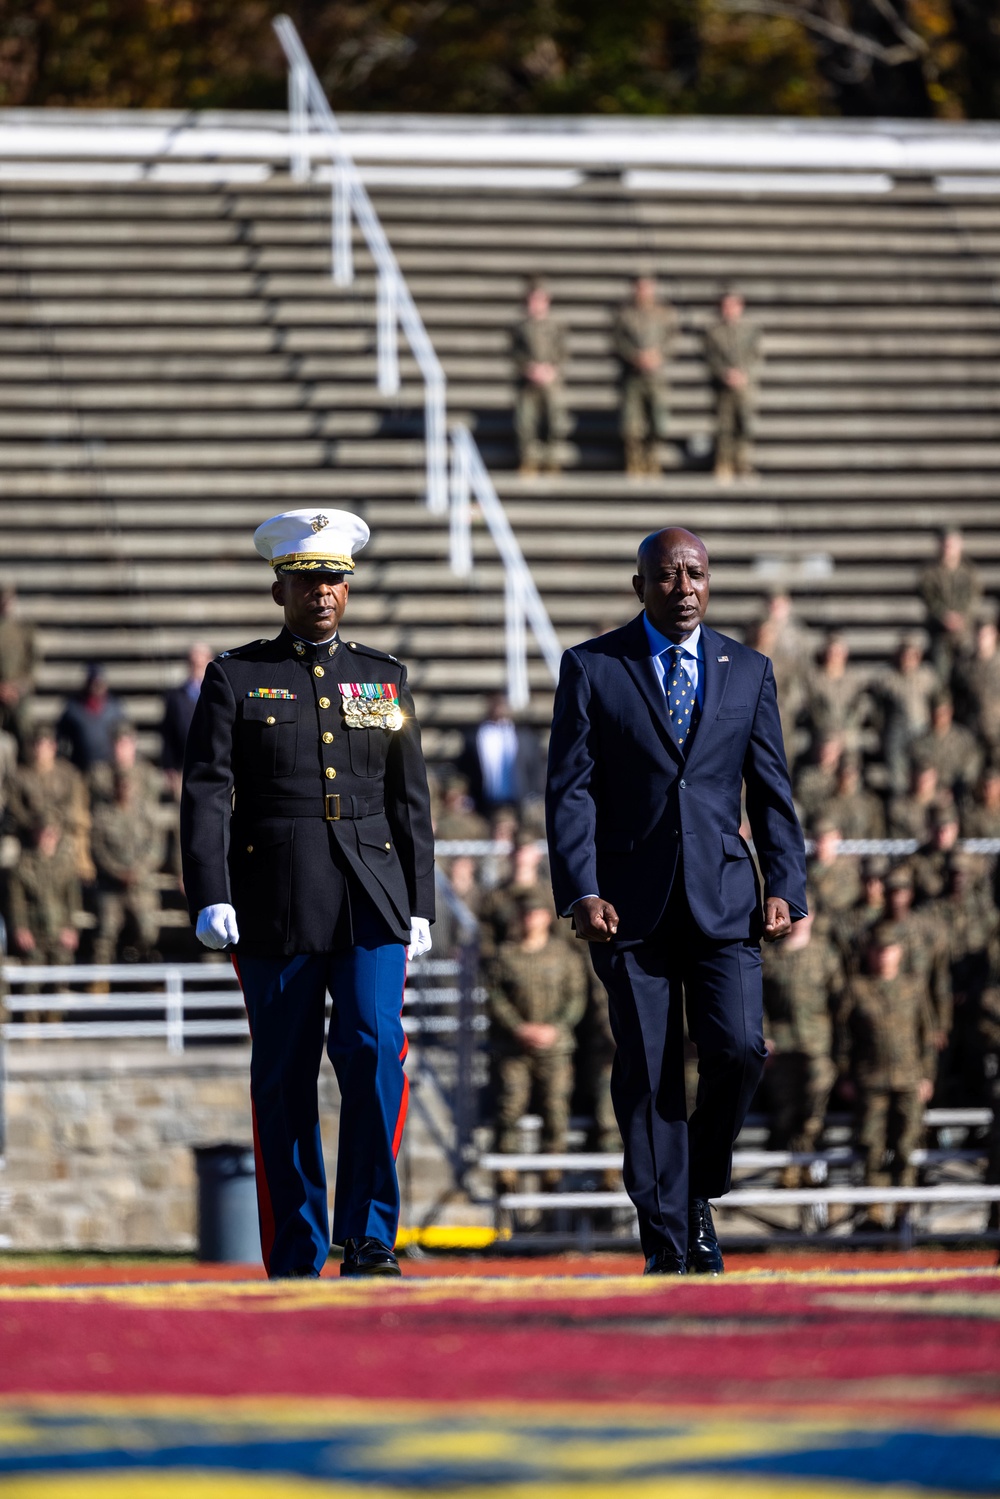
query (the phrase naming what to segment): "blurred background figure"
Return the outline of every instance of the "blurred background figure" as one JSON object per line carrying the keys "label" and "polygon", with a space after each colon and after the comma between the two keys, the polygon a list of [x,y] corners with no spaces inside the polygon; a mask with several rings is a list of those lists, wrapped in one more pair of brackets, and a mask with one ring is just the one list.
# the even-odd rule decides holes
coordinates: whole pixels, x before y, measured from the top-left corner
{"label": "blurred background figure", "polygon": [[705,354],[716,395],[716,430],[715,475],[719,483],[728,484],[736,474],[745,478],[753,477],[753,442],[758,381],[763,358],[763,342],[759,327],[745,317],[744,297],[735,287],[728,287],[722,293],[719,304],[719,318],[705,334]]}
{"label": "blurred background figure", "polygon": [[914,741],[930,728],[930,702],[940,683],[934,668],[924,660],[924,636],[917,632],[907,632],[900,637],[892,663],[876,675],[871,691],[879,722],[881,753],[887,768],[889,789],[895,795],[903,795],[908,782],[911,751]]}
{"label": "blurred background figure", "polygon": [[[555,913],[550,892],[538,886],[519,894],[520,923],[516,938],[501,943],[488,971],[490,1037],[497,1074],[497,1148],[506,1154],[519,1150],[518,1120],[533,1105],[543,1119],[541,1147],[544,1152],[565,1151],[573,1080],[572,1058],[575,1047],[575,1028],[583,1015],[587,996],[587,978],[580,955],[552,931]],[[514,1173],[502,1173],[498,1185],[509,1191],[516,1183]],[[545,1172],[542,1182],[551,1188],[559,1184],[560,1171]]]}
{"label": "blurred background figure", "polygon": [[164,698],[163,715],[160,727],[161,739],[160,765],[164,773],[170,794],[179,800],[185,747],[188,731],[207,666],[214,656],[213,649],[203,642],[196,642],[190,648],[188,654],[188,674],[181,685],[168,691]]}
{"label": "blurred background figure", "polygon": [[564,329],[551,315],[549,290],[539,277],[529,281],[525,299],[525,315],[514,328],[512,349],[517,385],[515,404],[515,428],[519,457],[519,470],[522,477],[533,477],[542,469],[553,475],[559,471],[559,444],[568,431],[563,384],[563,373],[566,356],[566,343]]}
{"label": "blurred background figure", "polygon": [[111,761],[113,756],[113,730],[125,718],[122,706],[110,692],[105,666],[99,663],[90,663],[82,689],[68,700],[56,725],[56,734],[61,752],[65,753],[75,767],[85,774],[97,763]]}
{"label": "blurred background figure", "polygon": [[467,736],[459,766],[459,772],[465,776],[476,811],[488,818],[501,807],[512,807],[521,819],[530,811],[532,803],[540,805],[544,784],[544,767],[537,733],[529,726],[515,722],[504,694],[498,692],[490,697],[484,721]]}
{"label": "blurred background figure", "polygon": [[958,655],[969,646],[976,611],[982,595],[982,581],[977,568],[964,558],[964,541],[961,531],[951,528],[941,534],[938,561],[924,570],[919,581],[919,591],[927,612],[927,625],[931,638],[931,658],[943,684],[948,684]]}
{"label": "blurred background figure", "polygon": [[0,587],[0,729],[13,735],[19,747],[23,748],[28,734],[36,670],[39,663],[34,627],[18,617],[16,588],[9,583]]}
{"label": "blurred background figure", "polygon": [[[112,963],[122,956],[125,961],[148,960],[155,956],[160,924],[157,876],[165,856],[165,837],[139,795],[136,777],[121,769],[115,773],[112,799],[100,802],[93,811],[92,854],[97,872],[97,905],[98,925],[93,947],[94,963]],[[119,940],[129,926],[127,947],[119,955]]]}
{"label": "blurred background figure", "polygon": [[620,423],[625,453],[625,472],[632,477],[658,474],[661,468],[658,444],[667,438],[669,414],[669,361],[678,326],[677,315],[672,305],[659,301],[657,283],[651,275],[643,274],[635,278],[630,300],[618,310],[613,327],[613,345],[621,367]]}

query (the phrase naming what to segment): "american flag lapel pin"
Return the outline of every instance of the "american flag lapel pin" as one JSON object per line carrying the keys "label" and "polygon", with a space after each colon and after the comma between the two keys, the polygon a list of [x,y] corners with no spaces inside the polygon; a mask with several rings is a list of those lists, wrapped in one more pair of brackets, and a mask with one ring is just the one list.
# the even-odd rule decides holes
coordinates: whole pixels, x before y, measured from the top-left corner
{"label": "american flag lapel pin", "polygon": [[723,663],[728,663],[729,659],[728,655],[722,655],[717,658],[717,660],[720,664]]}

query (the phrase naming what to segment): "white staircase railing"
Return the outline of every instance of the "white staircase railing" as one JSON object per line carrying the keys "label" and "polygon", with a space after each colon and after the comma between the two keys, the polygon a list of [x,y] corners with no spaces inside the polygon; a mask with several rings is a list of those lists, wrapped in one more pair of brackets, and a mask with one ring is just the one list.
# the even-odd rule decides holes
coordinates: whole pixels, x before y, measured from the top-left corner
{"label": "white staircase railing", "polygon": [[450,560],[453,573],[469,578],[474,568],[471,528],[471,499],[473,494],[505,568],[505,625],[508,699],[515,710],[527,707],[530,694],[527,661],[527,629],[531,628],[553,679],[557,678],[561,649],[550,620],[473,437],[463,425],[454,425],[451,434],[451,481],[449,485],[445,374],[323,89],[291,19],[281,15],[272,23],[289,65],[290,169],[295,180],[308,180],[314,154],[329,154],[332,171],[331,226],[331,274],[336,285],[347,287],[354,282],[352,222],[358,223],[375,265],[377,280],[377,367],[379,392],[390,397],[399,391],[398,335],[401,329],[418,364],[424,385],[427,504],[432,513],[443,515],[450,509]]}

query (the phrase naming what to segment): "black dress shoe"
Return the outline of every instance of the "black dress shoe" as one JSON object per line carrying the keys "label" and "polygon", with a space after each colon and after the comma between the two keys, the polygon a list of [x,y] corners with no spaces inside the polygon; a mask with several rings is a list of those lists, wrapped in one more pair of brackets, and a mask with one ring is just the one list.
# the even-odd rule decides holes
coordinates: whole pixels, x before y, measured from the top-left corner
{"label": "black dress shoe", "polygon": [[721,1275],[724,1271],[724,1263],[713,1222],[710,1204],[706,1199],[694,1198],[689,1205],[689,1243],[687,1266],[689,1272],[696,1274]]}
{"label": "black dress shoe", "polygon": [[395,1255],[391,1249],[375,1238],[367,1237],[358,1240],[347,1239],[344,1246],[344,1257],[340,1269],[340,1276],[400,1276],[401,1272]]}
{"label": "black dress shoe", "polygon": [[663,1249],[657,1251],[646,1259],[643,1276],[660,1275],[684,1275],[688,1272],[682,1257],[668,1249]]}

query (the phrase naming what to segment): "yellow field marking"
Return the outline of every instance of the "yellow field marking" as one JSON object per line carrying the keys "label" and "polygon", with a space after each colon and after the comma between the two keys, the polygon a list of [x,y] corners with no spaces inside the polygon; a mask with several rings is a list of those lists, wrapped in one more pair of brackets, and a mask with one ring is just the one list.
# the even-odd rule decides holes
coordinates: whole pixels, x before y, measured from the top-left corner
{"label": "yellow field marking", "polygon": [[[329,1483],[313,1479],[243,1473],[223,1474],[178,1469],[167,1471],[108,1471],[69,1476],[35,1475],[4,1480],[0,1487],[5,1499],[179,1499],[328,1499],[401,1499],[404,1489],[379,1485]],[[969,1499],[950,1491],[893,1484],[890,1491],[882,1484],[775,1478],[744,1478],[733,1474],[717,1477],[686,1474],[674,1477],[628,1480],[629,1499],[865,1499],[883,1499],[891,1492],[892,1499]],[[421,1487],[411,1490],[420,1499],[559,1499],[622,1499],[620,1482],[575,1480],[565,1483],[536,1482],[470,1485],[437,1490]]]}
{"label": "yellow field marking", "polygon": [[[319,1306],[418,1305],[447,1301],[499,1303],[530,1299],[548,1301],[602,1301],[625,1296],[639,1298],[686,1293],[693,1283],[683,1278],[643,1277],[638,1275],[617,1277],[416,1277],[387,1281],[352,1280],[212,1282],[192,1281],[64,1286],[0,1286],[0,1301],[106,1302],[175,1309],[241,1309],[288,1311]],[[834,1288],[933,1286],[959,1280],[975,1280],[984,1291],[1000,1290],[1000,1268],[981,1267],[957,1271],[941,1269],[850,1272],[824,1271],[748,1271],[697,1280],[697,1288],[716,1295],[733,1285],[762,1285]]]}

